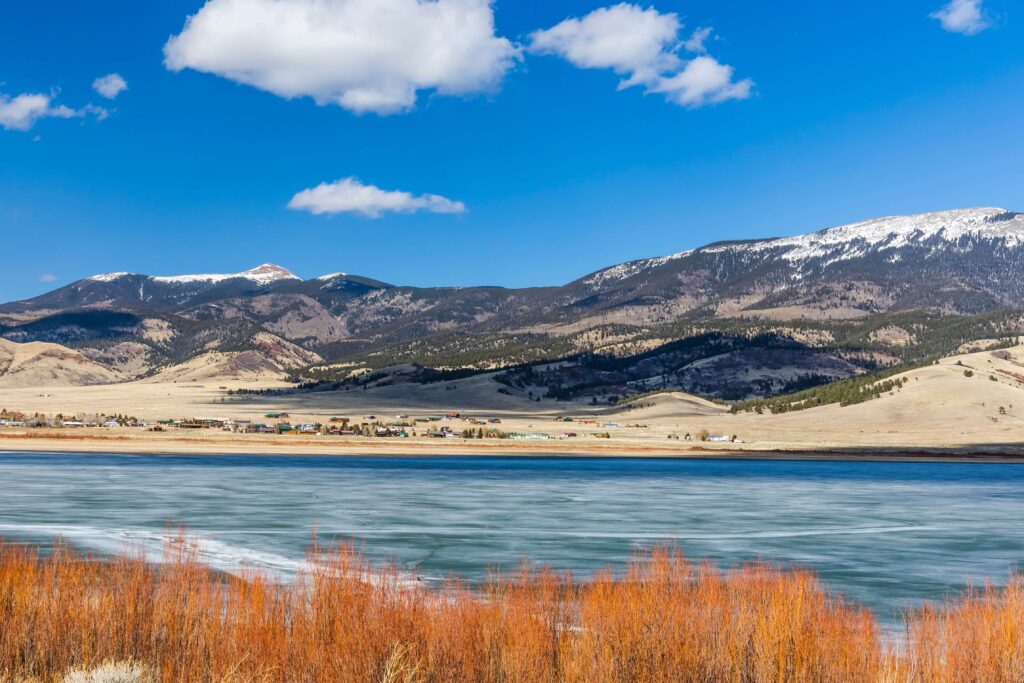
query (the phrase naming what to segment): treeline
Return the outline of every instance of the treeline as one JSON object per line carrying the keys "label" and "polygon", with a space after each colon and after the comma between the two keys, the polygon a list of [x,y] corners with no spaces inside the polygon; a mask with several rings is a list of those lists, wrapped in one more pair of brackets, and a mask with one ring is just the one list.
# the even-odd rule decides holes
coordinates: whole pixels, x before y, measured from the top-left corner
{"label": "treeline", "polygon": [[[289,378],[303,390],[357,390],[388,380],[382,369],[399,365],[414,365],[420,369],[405,380],[421,383],[461,379],[477,373],[501,370],[498,380],[511,388],[532,388],[537,397],[559,400],[573,400],[586,395],[629,396],[631,383],[642,377],[661,377],[648,388],[679,387],[689,392],[742,402],[737,405],[768,408],[767,400],[779,411],[823,403],[853,403],[870,399],[876,392],[867,383],[906,369],[910,365],[954,353],[965,343],[981,339],[996,340],[991,348],[1016,344],[1024,326],[1020,311],[1006,310],[970,316],[953,315],[932,310],[919,309],[878,314],[859,319],[774,321],[751,319],[709,319],[689,314],[671,323],[644,328],[626,325],[606,325],[564,336],[536,333],[447,334],[407,341],[328,359],[333,364],[294,370]],[[807,367],[805,372],[786,382],[752,378],[730,387],[688,376],[687,367],[695,361],[726,353],[751,350],[774,352],[828,352],[859,367],[870,374],[834,383],[834,374]],[[570,362],[575,369],[543,372],[537,366],[557,361]],[[779,397],[742,401],[752,395]]]}
{"label": "treeline", "polygon": [[[775,350],[800,351],[809,349],[806,345],[776,333],[762,333],[749,335],[708,332],[676,340],[632,354],[622,355],[582,352],[562,359],[570,364],[539,369],[534,365],[523,365],[508,369],[496,376],[496,381],[521,390],[532,388],[540,390],[545,398],[557,400],[571,400],[590,395],[601,395],[606,402],[615,403],[623,399],[627,400],[637,393],[630,383],[657,378],[652,390],[659,391],[669,388],[712,397],[723,393],[719,387],[707,387],[706,392],[692,386],[685,387],[680,384],[685,369],[695,362],[736,351],[757,350],[768,352]],[[738,399],[750,394],[745,389],[738,392]]]}
{"label": "treeline", "polygon": [[[918,362],[927,358],[950,355],[965,343],[981,339],[999,339],[998,346],[1015,345],[1024,331],[1024,317],[1020,310],[1008,309],[973,315],[955,315],[927,309],[916,309],[875,314],[868,317],[842,320],[816,320],[808,319],[777,321],[738,318],[710,320],[693,320],[685,317],[676,322],[652,328],[642,337],[659,339],[670,338],[682,339],[715,333],[753,338],[762,335],[773,334],[783,337],[819,337],[818,348],[853,353],[880,353],[898,358],[901,363]],[[888,342],[876,335],[887,328],[901,328],[913,336],[909,343],[903,344]]]}
{"label": "treeline", "polygon": [[345,366],[325,366],[305,368],[291,372],[292,381],[336,382],[348,380],[354,373],[379,370],[398,365],[411,364],[435,370],[434,376],[423,375],[425,382],[457,379],[481,372],[529,363],[537,363],[564,358],[576,353],[572,338],[535,334],[504,335],[500,334],[474,335],[461,334],[417,341],[344,357]]}
{"label": "treeline", "polygon": [[762,413],[766,410],[772,414],[797,411],[830,404],[846,406],[864,402],[901,388],[907,383],[905,378],[892,378],[892,376],[927,364],[928,363],[911,364],[841,380],[793,393],[762,399],[753,399],[734,403],[729,411],[735,414],[741,412],[752,412]]}

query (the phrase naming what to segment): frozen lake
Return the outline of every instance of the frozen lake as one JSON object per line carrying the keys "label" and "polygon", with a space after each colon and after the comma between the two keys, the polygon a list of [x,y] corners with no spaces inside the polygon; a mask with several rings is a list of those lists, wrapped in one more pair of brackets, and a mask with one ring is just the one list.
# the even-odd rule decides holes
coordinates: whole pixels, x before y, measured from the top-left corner
{"label": "frozen lake", "polygon": [[207,560],[227,570],[252,565],[289,575],[299,569],[315,529],[322,541],[355,539],[373,560],[392,560],[430,580],[453,574],[478,580],[492,567],[512,568],[525,556],[585,575],[599,567],[621,567],[635,548],[677,543],[687,555],[731,565],[759,558],[814,568],[834,588],[876,609],[883,620],[892,620],[900,609],[962,589],[969,578],[1001,584],[1024,557],[1024,466],[990,464],[686,460],[499,458],[186,457],[0,453],[0,538],[45,544],[60,535],[81,551],[114,552],[132,543],[157,554],[170,525],[183,525],[200,540]]}

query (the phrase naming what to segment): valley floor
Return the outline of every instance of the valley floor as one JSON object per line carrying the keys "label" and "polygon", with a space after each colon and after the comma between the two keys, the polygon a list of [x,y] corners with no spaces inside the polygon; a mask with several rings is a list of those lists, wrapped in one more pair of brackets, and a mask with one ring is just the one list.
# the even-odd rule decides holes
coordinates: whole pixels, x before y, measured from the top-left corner
{"label": "valley floor", "polygon": [[[0,450],[229,454],[522,455],[696,457],[796,455],[989,458],[1024,457],[1024,345],[1008,350],[967,354],[905,373],[902,387],[871,401],[849,406],[830,405],[781,414],[729,413],[727,407],[681,393],[658,394],[624,406],[600,407],[548,400],[539,403],[497,392],[500,387],[490,375],[424,385],[406,384],[351,391],[240,395],[228,391],[253,387],[236,381],[210,385],[146,382],[79,387],[7,388],[0,391],[0,408],[34,414],[129,415],[153,421],[163,418],[228,418],[273,423],[267,412],[288,412],[288,421],[328,423],[331,417],[346,416],[357,422],[420,420],[414,427],[418,436],[405,439],[315,435],[246,434],[169,429],[161,433],[125,428],[44,429],[0,428]],[[444,425],[457,434],[482,427],[549,438],[495,439],[427,438],[423,435]],[[428,422],[428,416],[444,416],[455,411],[462,417]],[[263,383],[260,387],[286,390],[288,385]],[[700,434],[720,439],[701,442]]]}

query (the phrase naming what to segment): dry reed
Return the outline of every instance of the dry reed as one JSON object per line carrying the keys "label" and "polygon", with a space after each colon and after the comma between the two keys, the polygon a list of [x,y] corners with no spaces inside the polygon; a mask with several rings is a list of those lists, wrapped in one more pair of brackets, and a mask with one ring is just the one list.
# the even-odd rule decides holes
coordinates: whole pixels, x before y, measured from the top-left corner
{"label": "dry reed", "polygon": [[895,652],[887,650],[873,614],[825,591],[813,574],[757,564],[722,572],[710,565],[690,563],[675,551],[659,550],[637,557],[622,576],[606,572],[579,583],[568,575],[526,567],[473,589],[453,582],[440,589],[431,589],[391,568],[376,570],[348,546],[314,553],[307,576],[285,584],[257,574],[241,577],[224,576],[199,562],[185,541],[178,537],[159,566],[131,554],[110,560],[83,557],[61,546],[45,557],[32,548],[0,544],[0,681],[103,681],[102,667],[133,666],[160,681],[236,683],[260,682],[358,682],[407,683],[681,681],[704,682],[1023,681],[1024,673],[1024,583],[1015,580],[1003,592],[990,588],[908,616],[907,644]]}

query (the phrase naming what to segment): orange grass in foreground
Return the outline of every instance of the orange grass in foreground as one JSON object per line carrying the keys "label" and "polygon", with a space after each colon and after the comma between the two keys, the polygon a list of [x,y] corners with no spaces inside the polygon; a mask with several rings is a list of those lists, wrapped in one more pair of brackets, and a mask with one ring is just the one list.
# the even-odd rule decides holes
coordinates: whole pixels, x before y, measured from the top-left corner
{"label": "orange grass in foreground", "polygon": [[441,590],[428,589],[391,569],[375,573],[359,554],[346,547],[318,554],[304,579],[284,585],[254,574],[244,579],[224,576],[199,563],[179,539],[167,564],[158,566],[128,555],[109,561],[86,558],[61,548],[48,558],[24,547],[0,545],[0,681],[61,681],[65,672],[127,659],[151,670],[163,681],[457,682],[752,681],[1024,681],[1024,586],[1018,581],[1002,592],[989,590],[913,616],[908,624],[908,642],[896,655],[884,647],[873,615],[826,593],[811,573],[754,565],[723,573],[709,565],[690,563],[674,552],[659,550],[637,558],[624,575],[601,574],[580,584],[558,573],[525,569],[472,590],[454,583]]}

